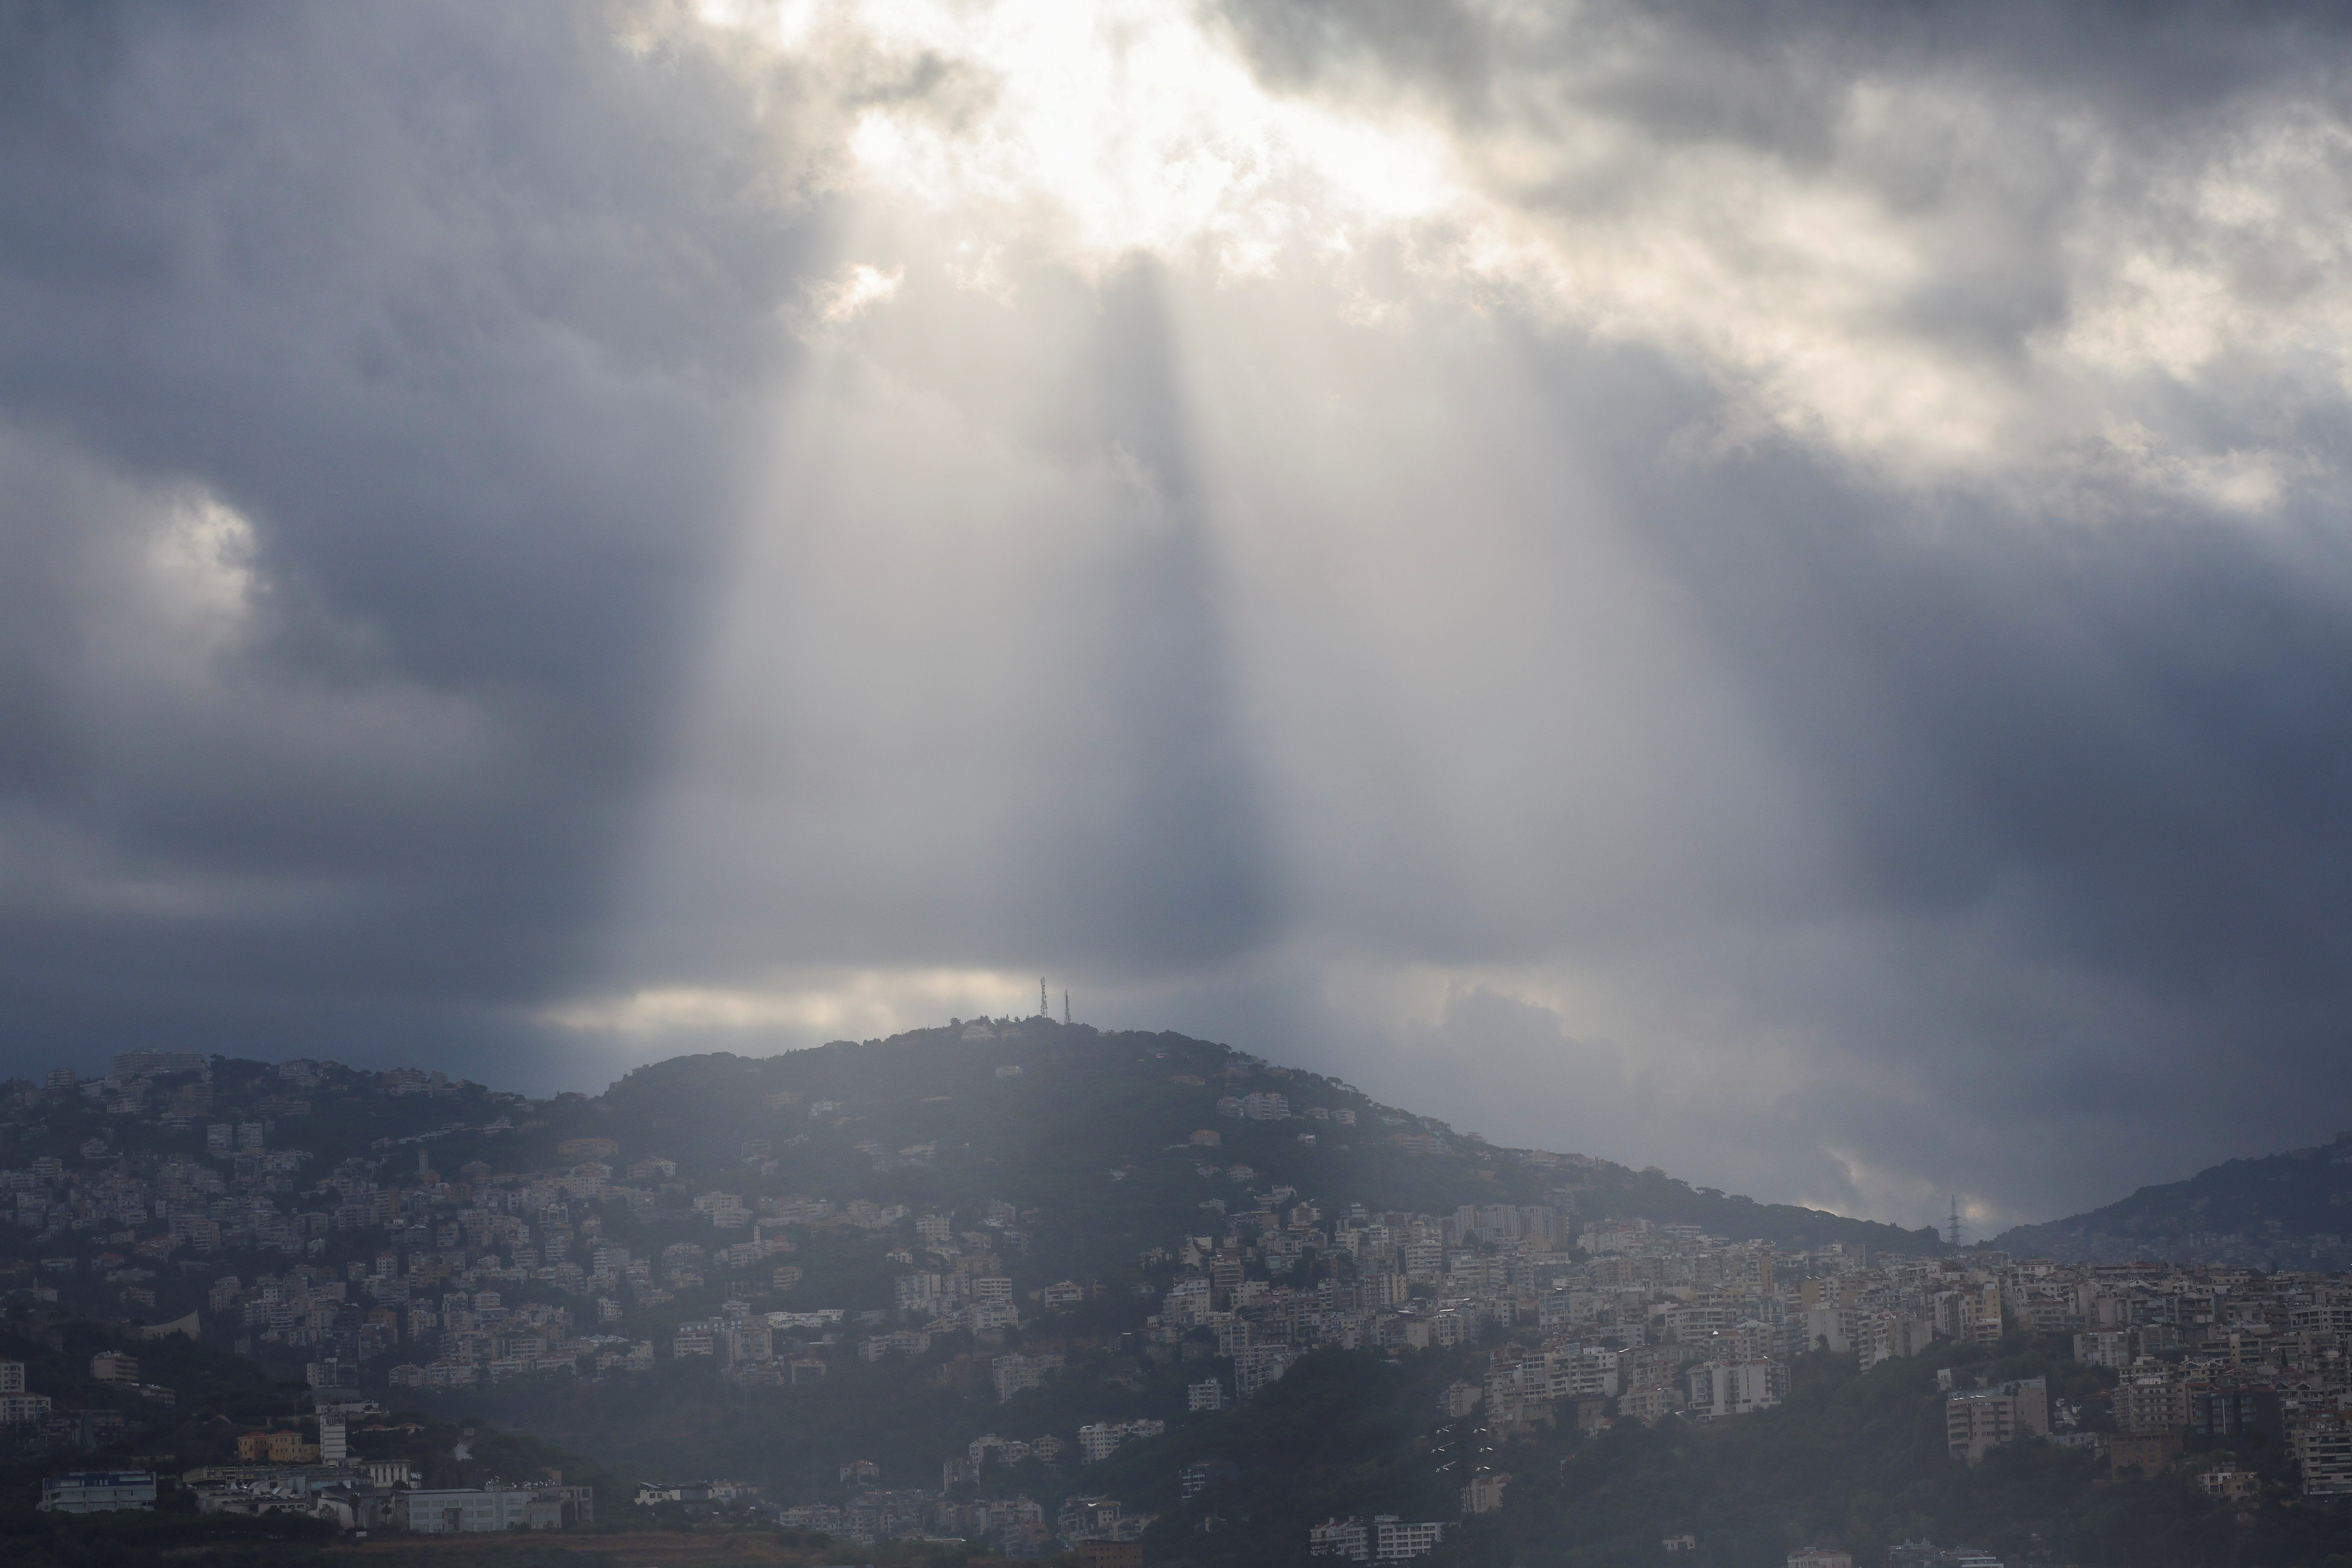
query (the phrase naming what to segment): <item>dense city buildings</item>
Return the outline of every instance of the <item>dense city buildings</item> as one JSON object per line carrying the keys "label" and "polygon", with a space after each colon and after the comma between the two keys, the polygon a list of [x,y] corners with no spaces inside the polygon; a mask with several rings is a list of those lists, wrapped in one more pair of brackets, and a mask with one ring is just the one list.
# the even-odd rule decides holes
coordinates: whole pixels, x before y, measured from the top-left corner
{"label": "dense city buildings", "polygon": [[[418,1072],[366,1073],[320,1060],[226,1068],[151,1051],[126,1055],[108,1078],[7,1086],[19,1126],[76,1125],[79,1143],[0,1169],[17,1259],[7,1268],[12,1331],[35,1332],[72,1301],[118,1339],[78,1363],[114,1404],[73,1409],[0,1359],[0,1439],[25,1455],[90,1453],[121,1430],[125,1407],[174,1396],[151,1376],[152,1346],[184,1335],[299,1375],[303,1417],[232,1433],[236,1460],[183,1474],[205,1512],[290,1513],[432,1532],[587,1522],[600,1500],[549,1480],[425,1489],[408,1469],[355,1459],[350,1436],[396,1401],[562,1379],[591,1384],[696,1366],[744,1396],[899,1368],[964,1393],[997,1428],[934,1451],[938,1486],[889,1485],[871,1461],[847,1462],[818,1495],[772,1496],[754,1482],[644,1479],[638,1505],[744,1509],[858,1544],[923,1536],[978,1542],[1012,1554],[1137,1542],[1155,1518],[1097,1478],[1140,1456],[1192,1497],[1236,1470],[1184,1441],[1195,1424],[1234,1417],[1318,1350],[1445,1358],[1449,1381],[1425,1411],[1433,1432],[1475,1431],[1481,1453],[1556,1431],[1595,1436],[1615,1424],[1735,1423],[1787,1403],[1806,1356],[1825,1352],[1862,1370],[1954,1349],[1975,1356],[2024,1331],[2114,1384],[2061,1399],[2043,1377],[1991,1380],[1947,1364],[1940,1391],[1949,1458],[1969,1466],[2021,1441],[2105,1450],[2115,1470],[2164,1471],[2214,1445],[2259,1440],[2292,1452],[2303,1493],[2352,1494],[2351,1286],[2340,1276],[2158,1263],[2065,1263],[1991,1250],[1776,1243],[1591,1208],[1601,1163],[1576,1154],[1502,1151],[1535,1181],[1515,1196],[1418,1213],[1274,1176],[1234,1155],[1342,1131],[1417,1168],[1464,1142],[1437,1124],[1370,1105],[1328,1105],[1307,1081],[1229,1052],[1223,1084],[1171,1074],[1225,1130],[1184,1124],[1097,1179],[1174,1183],[1188,1216],[1119,1268],[1071,1268],[1036,1246],[1045,1212],[1001,1190],[933,1200],[909,1181],[957,1152],[939,1139],[885,1137],[850,1100],[763,1089],[760,1111],[775,1131],[710,1153],[682,1140],[541,1131],[565,1108]],[[1066,1390],[1078,1349],[1063,1326],[1118,1302],[1122,1352],[1170,1382],[1163,1415],[1097,1405],[1052,1429],[1023,1420],[1041,1391]],[[1507,1468],[1478,1460],[1451,1473],[1459,1520],[1334,1516],[1298,1544],[1312,1553],[1374,1563],[1413,1558],[1517,1497]],[[409,1133],[320,1135],[331,1116],[382,1105],[442,1108]],[[2240,1507],[2262,1495],[2263,1476],[2221,1458],[2196,1473],[2204,1495]],[[111,1506],[121,1487],[60,1473],[53,1510]],[[812,1136],[845,1145],[825,1185],[788,1180]],[[1002,1048],[1019,1028],[999,1021],[980,1040]],[[988,1079],[1034,1093],[1041,1074]],[[839,1285],[851,1256],[863,1296]]]}

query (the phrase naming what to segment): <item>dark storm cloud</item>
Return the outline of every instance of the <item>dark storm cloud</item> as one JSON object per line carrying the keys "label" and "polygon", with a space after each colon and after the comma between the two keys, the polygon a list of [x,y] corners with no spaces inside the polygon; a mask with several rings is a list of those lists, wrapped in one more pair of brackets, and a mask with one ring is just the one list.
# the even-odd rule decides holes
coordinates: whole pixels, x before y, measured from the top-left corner
{"label": "dark storm cloud", "polygon": [[[729,469],[727,400],[777,354],[758,329],[818,241],[808,210],[773,201],[779,137],[720,61],[680,47],[633,58],[605,15],[583,6],[175,7],[14,5],[0,29],[0,417],[7,470],[0,702],[14,893],[6,901],[10,1059],[83,1058],[159,1035],[210,1048],[331,1048],[348,1037],[437,1054],[567,970],[657,739],[679,618],[707,570]],[[209,593],[214,626],[179,626],[173,605]]]}
{"label": "dark storm cloud", "polygon": [[[1041,75],[951,17],[906,60],[845,22],[783,48],[664,7],[16,7],[0,23],[0,1050],[19,1069],[147,1042],[446,1065],[540,1088],[681,1047],[761,1049],[1034,1002],[1033,968],[1071,969],[1081,1016],[1225,1037],[1488,1132],[1917,1223],[1958,1188],[1991,1215],[2039,1217],[2202,1161],[2326,1133],[2345,1094],[2352,564],[2344,559],[2347,168],[2333,14],[2298,7],[1230,3],[1221,12],[1285,105],[1249,103],[1140,10],[1089,37],[1050,5],[1019,18]],[[1289,113],[1301,105],[1441,135],[1462,190],[1358,199],[1379,152]],[[1108,127],[1077,117],[1074,61],[1118,73]]]}
{"label": "dark storm cloud", "polygon": [[[1610,837],[1535,811],[1508,817],[1518,850],[1560,879],[1554,908],[1512,906],[1505,879],[1429,858],[1430,835],[1363,833],[1322,896],[1304,895],[1297,924],[1366,963],[1467,964],[1434,1018],[1380,1028],[1374,1005],[1334,1005],[1326,952],[1279,960],[1183,994],[1204,1023],[1239,1032],[1269,1016],[1339,1066],[1372,1060],[1470,1121],[1604,1140],[1680,1118],[1714,1142],[1679,1156],[1719,1181],[1769,1167],[1798,1186],[1824,1145],[1867,1169],[1812,1189],[1817,1197],[1885,1203],[1889,1182],[1961,1186],[1998,1209],[2078,1201],[2156,1170],[2325,1135],[2352,1083],[2342,1059],[2352,656],[2330,227],[2343,214],[2340,12],[2315,5],[1600,5],[1540,8],[1234,0],[1220,7],[1264,80],[1285,91],[1377,113],[1412,97],[1440,106],[1492,195],[1561,236],[1576,290],[1609,300],[1607,343],[1527,323],[1520,362],[1626,519],[1635,558],[1675,585],[1713,680],[1737,690],[1763,745],[1635,742],[1720,782],[1773,757],[1809,801],[1817,842],[1776,858],[1770,811],[1734,826],[1737,786],[1676,785],[1607,819],[1696,857],[1696,884],[1618,906],[1613,940],[1580,888]],[[1796,268],[1769,230],[1698,229],[1655,193],[1690,158],[1723,148],[1790,191],[1866,204],[1885,234],[1912,235],[1918,274],[1808,340],[1806,320],[1758,312],[1753,342],[1792,334],[1791,372],[1741,363],[1738,287]],[[1711,1068],[1740,1089],[1661,1089],[1643,1059],[1706,1050],[1601,1038],[1470,977],[1477,963],[1537,964],[1542,952],[1577,952],[1664,995],[1692,985],[1735,994]],[[1842,354],[1872,348],[2046,408],[1979,453],[1887,482],[1835,384]],[[1716,243],[1723,306],[1583,244],[1603,226],[1647,224],[1676,246]],[[2284,485],[2249,510],[2216,476],[2256,451],[2277,453]],[[1705,693],[1631,662],[1624,679],[1670,727]],[[1742,1038],[1804,1037],[1803,1069],[1742,1071]],[[1327,765],[1324,803],[1342,816],[1370,796]],[[1517,710],[1522,766],[1543,766],[1545,721]],[[1513,1089],[1550,1070],[1571,1081],[1512,1108]],[[2210,337],[2181,347],[2199,309],[2220,300]],[[2197,295],[2153,291],[2168,268],[2198,276]],[[1622,155],[1592,157],[1596,125]]]}
{"label": "dark storm cloud", "polygon": [[[1790,918],[1845,917],[1921,937],[1878,949],[1887,985],[1856,985],[1831,972],[1756,980],[1760,1010],[1813,1016],[1853,1057],[1891,1066],[1926,1103],[1903,1116],[1874,1090],[1849,1095],[1823,1122],[1891,1163],[1944,1144],[1967,1125],[2022,1129],[2076,1192],[2093,1188],[2154,1127],[2191,1162],[2332,1131],[2352,1083],[2342,1049],[2352,951],[2352,826],[2343,809],[2352,795],[2352,576],[2336,521],[2316,506],[2266,531],[2155,504],[2109,527],[2082,530],[1981,504],[1937,506],[1930,518],[1842,488],[1798,454],[1766,452],[1706,473],[1628,466],[1634,507],[1723,654],[1824,803],[1846,880],[1832,900],[1790,907]],[[1581,401],[1578,420],[1629,435],[1623,381],[1611,401]]]}
{"label": "dark storm cloud", "polygon": [[1533,7],[1402,0],[1221,0],[1219,6],[1262,69],[1289,86],[1338,83],[1366,68],[1431,89],[1470,116],[1492,111],[1499,78],[1553,70],[1603,88],[1602,102],[1664,128],[1766,143],[1794,154],[1819,148],[1836,104],[1822,91],[1870,68],[1992,72],[2077,106],[2158,120],[2199,113],[2234,92],[2288,78],[2321,80],[2348,29],[2339,8],[2305,0],[2242,5],[2212,0],[2101,0],[2063,6],[2021,0],[1690,0],[1671,5],[1624,0]]}
{"label": "dark storm cloud", "polygon": [[[2077,253],[2090,247],[2223,252],[2232,295],[2292,302],[2309,298],[2321,268],[2291,238],[2213,231],[2197,212],[2199,175],[2229,178],[2229,153],[2259,161],[2284,119],[2307,131],[2341,121],[2349,104],[2339,71],[2352,32],[2342,8],[2315,4],[2093,3],[1837,0],[1656,4],[1637,0],[1527,7],[1449,0],[1433,6],[1302,0],[1227,0],[1218,8],[1267,82],[1335,101],[1379,105],[1412,94],[1447,114],[1502,200],[1573,226],[1641,208],[1667,158],[1733,152],[1792,182],[1825,181],[1936,237],[1933,264],[1903,292],[1878,303],[1875,326],[1906,331],[2011,373],[2032,355],[2032,334],[2059,329],[2086,306]],[[1596,124],[1621,144],[1611,156],[1592,157],[1589,132]],[[2220,412],[2167,408],[2185,420]],[[2303,193],[2333,205],[2335,188]]]}

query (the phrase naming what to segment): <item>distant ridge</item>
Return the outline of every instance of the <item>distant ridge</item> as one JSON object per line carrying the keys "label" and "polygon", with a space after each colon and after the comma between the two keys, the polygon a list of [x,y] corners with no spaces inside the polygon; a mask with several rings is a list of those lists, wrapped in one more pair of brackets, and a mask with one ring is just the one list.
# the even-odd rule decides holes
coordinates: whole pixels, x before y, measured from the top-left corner
{"label": "distant ridge", "polygon": [[2352,1228],[2352,1131],[2324,1144],[2271,1155],[2224,1162],[2179,1182],[2145,1186],[2117,1203],[2058,1220],[2012,1228],[1989,1244],[2013,1256],[2043,1256],[2063,1261],[2119,1263],[2143,1260],[2258,1268],[2332,1270],[2352,1268],[2352,1249],[2345,1242]]}

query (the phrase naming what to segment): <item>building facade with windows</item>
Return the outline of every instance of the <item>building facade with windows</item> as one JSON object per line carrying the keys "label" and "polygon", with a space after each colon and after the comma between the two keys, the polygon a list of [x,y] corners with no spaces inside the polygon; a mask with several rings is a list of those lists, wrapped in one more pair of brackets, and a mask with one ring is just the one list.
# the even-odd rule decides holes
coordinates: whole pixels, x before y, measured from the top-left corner
{"label": "building facade with windows", "polygon": [[520,1526],[530,1529],[556,1529],[593,1522],[593,1489],[586,1487],[500,1487],[494,1485],[483,1489],[417,1490],[407,1493],[402,1502],[406,1528],[417,1533],[461,1533],[503,1531]]}
{"label": "building facade with windows", "polygon": [[2035,1378],[1953,1394],[1948,1399],[1948,1447],[1952,1457],[1976,1464],[1990,1448],[2029,1436],[2048,1436],[2049,1426],[2046,1379]]}
{"label": "building facade with windows", "polygon": [[153,1509],[157,1493],[157,1478],[152,1471],[133,1472],[83,1472],[43,1479],[39,1511],[75,1513]]}

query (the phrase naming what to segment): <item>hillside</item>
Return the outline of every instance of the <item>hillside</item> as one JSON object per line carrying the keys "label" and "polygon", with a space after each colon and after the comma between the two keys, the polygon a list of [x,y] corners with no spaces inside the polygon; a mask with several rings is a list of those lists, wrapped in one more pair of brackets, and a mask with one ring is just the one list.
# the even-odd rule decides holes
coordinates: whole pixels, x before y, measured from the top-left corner
{"label": "hillside", "polygon": [[[1493,1147],[1328,1079],[1174,1034],[1110,1033],[1035,1018],[933,1029],[755,1060],[723,1055],[673,1059],[637,1069],[597,1098],[563,1096],[510,1134],[453,1133],[433,1145],[436,1163],[561,1164],[560,1149],[606,1138],[620,1167],[648,1154],[677,1163],[652,1207],[624,1215],[608,1205],[601,1235],[646,1257],[676,1244],[680,1222],[709,1222],[683,1208],[689,1195],[720,1184],[753,1206],[829,1197],[845,1212],[797,1236],[788,1264],[800,1277],[785,1295],[767,1295],[718,1268],[620,1326],[666,1347],[672,1325],[710,1318],[729,1295],[751,1294],[761,1306],[887,1316],[914,1255],[897,1244],[905,1221],[868,1227],[845,1214],[954,1213],[1023,1303],[1058,1281],[1076,1283],[1089,1298],[1019,1342],[1071,1356],[1072,1376],[1021,1396],[1012,1413],[971,1408],[971,1379],[986,1380],[987,1346],[909,1381],[893,1363],[836,1365],[821,1384],[777,1399],[731,1394],[713,1405],[707,1368],[666,1361],[627,1382],[510,1385],[467,1395],[474,1406],[646,1472],[742,1472],[805,1496],[804,1478],[863,1456],[897,1485],[935,1480],[940,1454],[1009,1415],[1040,1431],[1160,1413],[1199,1370],[1153,1364],[1133,1343],[1184,1237],[1213,1236],[1265,1194],[1276,1204],[1447,1215],[1469,1205],[1551,1205],[1580,1224],[1638,1218],[1791,1249],[1832,1245],[1925,1256],[1942,1250],[1936,1237],[1789,1205],[1767,1205],[1570,1153]],[[1220,1113],[1220,1100],[1280,1094],[1291,1110],[1284,1121]]]}
{"label": "hillside", "polygon": [[[2347,1541],[2340,1516],[2273,1509],[2235,1519],[2181,1477],[2112,1477],[2098,1456],[2032,1444],[1997,1450],[1974,1468],[1947,1458],[1938,1368],[1953,1367],[1961,1380],[2048,1377],[2054,1397],[2096,1403],[2114,1377],[2072,1363],[2062,1342],[2013,1333],[1997,1346],[1947,1346],[1857,1375],[1849,1357],[1809,1356],[1786,1403],[1729,1423],[1624,1422],[1587,1436],[1567,1423],[1510,1437],[1466,1422],[1450,1430],[1434,1400],[1454,1365],[1336,1355],[1312,1357],[1250,1409],[1184,1436],[1120,1452],[1101,1467],[1100,1481],[1166,1510],[1145,1542],[1154,1563],[1176,1568],[1264,1568],[1299,1561],[1295,1544],[1312,1523],[1336,1513],[1450,1513],[1451,1431],[1463,1431],[1493,1470],[1510,1475],[1505,1507],[1465,1521],[1432,1559],[1431,1568],[1507,1563],[1594,1568],[1680,1561],[1699,1568],[1777,1565],[1805,1543],[1835,1543],[1862,1565],[1885,1563],[1886,1548],[1903,1540],[1967,1541],[1992,1550],[2007,1564],[2333,1564]],[[1170,1482],[1178,1463],[1206,1451],[1236,1462],[1237,1476],[1186,1502]],[[1663,1558],[1661,1541],[1687,1533],[1694,1542],[1680,1558]],[[2241,1458],[2274,1474],[2283,1468],[2274,1449]]]}
{"label": "hillside", "polygon": [[[67,1462],[173,1469],[217,1460],[243,1422],[301,1423],[306,1387],[354,1388],[393,1415],[360,1430],[432,1482],[567,1474],[595,1489],[600,1524],[636,1529],[720,1515],[797,1542],[1036,1557],[1079,1540],[1141,1540],[1153,1563],[1241,1568],[1297,1561],[1323,1519],[1402,1515],[1436,1568],[1645,1563],[1688,1533],[1694,1564],[1770,1563],[1815,1538],[1869,1553],[1906,1534],[1992,1542],[2018,1562],[2253,1563],[2319,1561],[2342,1522],[2295,1495],[2276,1425],[2192,1443],[2244,1466],[2257,1493],[2242,1518],[2205,1498],[2189,1474],[2131,1480],[2084,1447],[2020,1443],[1971,1468],[1945,1451],[1937,1368],[2047,1378],[2060,1427],[2087,1440],[2114,1428],[2113,1370],[2073,1363],[2073,1332],[2113,1320],[2163,1354],[2235,1354],[2242,1324],[2290,1324],[2328,1286],[2279,1276],[2231,1279],[2204,1316],[2157,1321],[2188,1281],[2059,1279],[1887,1227],[1721,1193],[1567,1152],[1498,1148],[1326,1079],[1179,1035],[1105,1032],[1042,1019],[985,1020],[763,1058],[699,1056],[643,1067],[601,1093],[536,1100],[422,1072],[132,1055],[105,1081],[9,1085],[0,1327],[28,1349],[27,1387],[57,1408],[5,1433],[0,1504],[22,1539],[67,1551],[78,1536],[24,1512],[38,1467]],[[135,1347],[139,1383],[100,1382],[96,1354]],[[1896,1358],[1858,1373],[1868,1346]]]}
{"label": "hillside", "polygon": [[2143,1187],[2114,1205],[2054,1221],[2012,1228],[1990,1245],[2014,1256],[2042,1256],[2067,1262],[2125,1262],[2147,1258],[2182,1263],[2336,1271],[2352,1267],[2352,1131],[2326,1144],[2214,1165],[2183,1181]]}
{"label": "hillside", "polygon": [[[1493,1147],[1437,1121],[1379,1103],[1343,1083],[1174,1034],[1106,1033],[1042,1018],[926,1030],[754,1060],[724,1055],[678,1058],[638,1069],[593,1100],[562,1098],[518,1143],[526,1159],[585,1134],[613,1137],[621,1153],[666,1152],[679,1162],[679,1182],[754,1172],[762,1184],[978,1209],[993,1199],[1040,1214],[1023,1226],[1038,1266],[1066,1273],[1131,1268],[1137,1252],[1167,1243],[1206,1202],[1278,1185],[1319,1201],[1356,1201],[1374,1208],[1438,1212],[1468,1204],[1556,1204],[1587,1220],[1634,1216],[1792,1247],[1832,1243],[1921,1254],[1940,1250],[1932,1227],[1914,1232],[1790,1205],[1768,1205],[1575,1154]],[[1284,1097],[1291,1115],[1265,1121],[1219,1114],[1219,1100],[1255,1093]],[[1202,1147],[1187,1142],[1203,1129],[1219,1136],[1209,1155],[1224,1174],[1202,1178]]]}
{"label": "hillside", "polygon": [[[27,1386],[47,1393],[75,1421],[98,1426],[84,1453],[67,1460],[37,1427],[0,1425],[0,1560],[14,1568],[140,1568],[187,1562],[314,1563],[338,1532],[325,1521],[288,1516],[199,1515],[187,1490],[168,1491],[159,1510],[76,1519],[36,1511],[40,1479],[66,1468],[180,1470],[235,1463],[238,1433],[269,1427],[303,1429],[310,1405],[299,1384],[270,1382],[254,1361],[173,1333],[134,1342],[140,1382],[131,1387],[90,1376],[93,1355],[124,1351],[124,1341],[104,1323],[78,1318],[43,1325],[15,1302],[0,1323],[0,1359],[23,1364]],[[362,1460],[403,1460],[422,1485],[478,1486],[489,1479],[562,1473],[611,1497],[623,1497],[627,1484],[583,1456],[470,1420],[463,1426],[413,1415],[366,1420],[351,1433],[352,1452]]]}
{"label": "hillside", "polygon": [[[1173,1034],[1108,1033],[1039,1018],[965,1023],[755,1060],[723,1055],[679,1058],[635,1070],[604,1093],[539,1100],[436,1074],[139,1053],[104,1080],[7,1086],[0,1152],[16,1225],[0,1228],[0,1291],[20,1322],[94,1323],[108,1332],[199,1314],[208,1344],[294,1383],[320,1363],[360,1368],[373,1386],[398,1363],[433,1361],[436,1338],[614,1346],[659,1345],[661,1365],[641,1383],[600,1387],[568,1426],[583,1441],[604,1429],[603,1403],[662,1402],[667,1381],[696,1373],[668,1360],[679,1325],[710,1321],[730,1299],[853,1318],[898,1309],[897,1285],[923,1247],[908,1216],[929,1214],[962,1234],[930,1240],[1004,1278],[1024,1314],[1045,1288],[1074,1281],[1096,1336],[1132,1331],[1185,1238],[1227,1232],[1228,1215],[1298,1204],[1448,1216],[1466,1205],[1530,1205],[1558,1213],[1563,1241],[1582,1225],[1636,1218],[1739,1240],[1933,1254],[1934,1237],[1714,1191],[1572,1153],[1493,1147],[1335,1081]],[[446,1310],[473,1289],[501,1304]],[[652,1411],[623,1430],[663,1430]],[[864,1373],[853,1359],[834,1387]]]}

